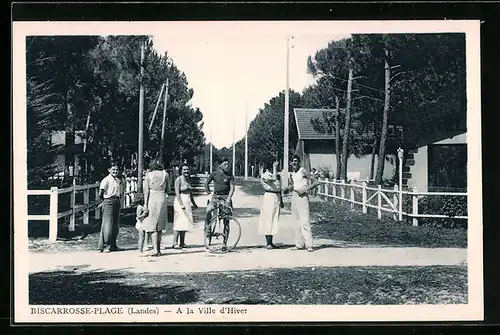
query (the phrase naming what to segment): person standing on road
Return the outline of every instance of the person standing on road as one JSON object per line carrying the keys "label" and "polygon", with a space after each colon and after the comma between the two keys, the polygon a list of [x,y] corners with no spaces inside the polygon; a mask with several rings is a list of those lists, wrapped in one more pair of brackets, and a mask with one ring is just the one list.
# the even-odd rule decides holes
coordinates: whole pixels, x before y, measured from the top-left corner
{"label": "person standing on road", "polygon": [[280,177],[277,173],[277,168],[278,162],[274,162],[272,166],[272,173],[269,166],[266,167],[266,171],[261,175],[261,183],[265,191],[262,201],[262,205],[258,223],[258,235],[264,235],[266,239],[266,249],[275,249],[276,247],[273,243],[273,236],[279,231],[279,224],[280,208],[283,208],[283,204],[281,190],[281,184]]}
{"label": "person standing on road", "polygon": [[158,158],[150,164],[150,171],[146,174],[144,182],[144,197],[145,209],[148,215],[143,222],[143,229],[147,234],[152,236],[153,248],[151,256],[161,256],[160,249],[162,231],[166,229],[167,217],[167,196],[168,174],[165,170],[162,162]]}
{"label": "person standing on road", "polygon": [[[185,237],[186,233],[194,224],[193,219],[192,208],[196,208],[198,207],[194,199],[190,182],[190,167],[185,162],[181,167],[181,175],[177,177],[174,183],[175,192],[174,207],[174,221],[173,225],[174,237],[172,249],[177,247],[181,249],[185,247]],[[176,243],[180,240],[179,244]]]}
{"label": "person standing on road", "polygon": [[287,192],[292,191],[291,208],[291,213],[294,220],[295,228],[295,247],[291,248],[294,250],[298,250],[306,248],[309,252],[313,252],[313,240],[310,222],[309,195],[309,191],[317,187],[319,183],[315,176],[311,175],[307,170],[300,166],[300,157],[297,155],[293,155],[291,163],[292,171],[290,174],[290,184],[286,189]]}
{"label": "person standing on road", "polygon": [[119,226],[120,212],[122,204],[122,200],[125,192],[125,185],[119,177],[119,168],[117,164],[112,164],[109,169],[109,173],[101,182],[99,196],[102,202],[99,204],[99,208],[102,208],[102,221],[98,248],[99,252],[103,252],[119,251],[116,242],[119,230]]}

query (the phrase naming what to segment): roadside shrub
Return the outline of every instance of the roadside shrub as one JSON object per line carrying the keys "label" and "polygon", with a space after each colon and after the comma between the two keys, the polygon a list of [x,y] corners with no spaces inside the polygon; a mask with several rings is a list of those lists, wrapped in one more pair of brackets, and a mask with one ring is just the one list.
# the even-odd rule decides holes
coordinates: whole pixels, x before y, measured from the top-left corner
{"label": "roadside shrub", "polygon": [[418,203],[419,207],[418,214],[433,214],[446,215],[450,218],[419,218],[419,225],[446,228],[467,228],[467,219],[457,219],[452,217],[457,216],[467,216],[468,211],[467,208],[467,196],[438,195],[440,196],[426,196],[421,198]]}

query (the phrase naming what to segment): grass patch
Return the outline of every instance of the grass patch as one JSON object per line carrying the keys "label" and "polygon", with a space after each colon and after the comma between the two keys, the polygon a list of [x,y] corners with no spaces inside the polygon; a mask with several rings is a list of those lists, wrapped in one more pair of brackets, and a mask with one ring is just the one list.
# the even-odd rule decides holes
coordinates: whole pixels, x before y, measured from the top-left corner
{"label": "grass patch", "polygon": [[295,304],[370,305],[431,304],[467,304],[467,268],[463,266],[431,266],[429,267],[366,267],[271,269],[266,270],[178,274],[139,274],[121,271],[110,271],[88,272],[84,269],[69,268],[62,271],[42,272],[29,275],[29,304],[219,304]]}
{"label": "grass patch", "polygon": [[311,217],[315,219],[313,226],[313,235],[317,238],[325,238],[363,244],[379,244],[389,246],[414,247],[452,247],[467,248],[467,230],[462,228],[445,229],[436,227],[425,226],[421,227],[414,227],[408,223],[395,221],[389,218],[382,218],[380,221],[376,216],[369,214],[365,214],[357,210],[352,211],[346,206],[318,201],[310,204]]}

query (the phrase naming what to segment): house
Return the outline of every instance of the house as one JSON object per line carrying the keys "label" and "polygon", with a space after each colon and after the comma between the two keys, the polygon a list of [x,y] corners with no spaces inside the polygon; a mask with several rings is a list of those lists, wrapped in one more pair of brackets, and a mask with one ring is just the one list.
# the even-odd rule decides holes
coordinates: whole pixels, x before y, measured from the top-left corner
{"label": "house", "polygon": [[[308,170],[315,169],[329,172],[335,174],[337,157],[335,150],[335,135],[320,131],[313,126],[314,120],[320,120],[324,117],[324,113],[336,113],[335,109],[315,109],[295,108],[294,111],[298,135],[298,139],[295,151],[301,158],[304,167]],[[352,153],[348,158],[347,171],[347,177],[351,180],[370,180],[370,175],[371,161],[372,157],[371,150],[373,140],[371,133],[355,139],[357,142],[364,143],[366,154],[358,157]],[[389,154],[386,159],[383,176],[384,179],[388,179],[393,176],[396,163],[396,156]],[[375,167],[377,163],[377,157],[375,154]],[[394,146],[394,143],[388,143],[388,146]]]}
{"label": "house", "polygon": [[74,145],[66,145],[66,132],[64,131],[54,131],[52,134],[51,142],[53,146],[62,146],[62,150],[57,155],[55,162],[57,174],[63,176],[65,175],[70,176],[79,175],[82,169],[82,165],[81,158],[83,157],[84,135],[85,131],[75,131],[75,138]]}
{"label": "house", "polygon": [[435,132],[414,144],[414,149],[410,149],[405,156],[403,177],[407,180],[408,187],[417,187],[418,191],[427,192],[462,192],[467,190],[467,133],[465,129],[459,129],[454,131]]}
{"label": "house", "polygon": [[[435,127],[427,127],[429,123],[436,123],[441,121],[437,118],[430,117],[416,126],[404,128],[401,135],[394,131],[387,139],[387,152],[394,154],[399,146],[404,147],[403,174],[403,185],[411,188],[415,187],[422,192],[430,192],[463,191],[467,189],[467,133],[465,123],[465,114],[457,111],[454,118],[445,117],[443,124],[437,131]],[[298,134],[296,152],[302,158],[304,166],[308,169],[315,168],[319,170],[336,171],[335,139],[335,135],[317,131],[313,125],[313,120],[323,117],[324,113],[335,113],[334,109],[311,109],[295,108],[294,112]],[[372,154],[368,150],[365,155],[358,157],[351,155],[348,160],[348,179],[355,180],[365,180],[369,179]],[[395,172],[397,156],[390,153],[384,167],[383,179],[391,178]],[[355,138],[369,148],[373,142],[373,134],[367,134],[361,138]],[[375,155],[375,168],[377,163],[377,159]],[[448,119],[453,120],[453,122],[446,121]]]}

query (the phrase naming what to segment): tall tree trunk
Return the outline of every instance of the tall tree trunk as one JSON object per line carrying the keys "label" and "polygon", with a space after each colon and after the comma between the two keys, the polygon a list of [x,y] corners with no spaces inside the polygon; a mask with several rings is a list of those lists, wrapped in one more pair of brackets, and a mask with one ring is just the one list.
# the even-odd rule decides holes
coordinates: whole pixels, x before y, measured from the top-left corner
{"label": "tall tree trunk", "polygon": [[353,71],[350,67],[349,71],[347,91],[347,102],[345,116],[345,120],[344,133],[342,147],[342,163],[341,180],[347,180],[347,172],[348,150],[349,134],[350,130],[351,98],[352,83],[353,77]]}
{"label": "tall tree trunk", "polygon": [[335,96],[336,102],[335,124],[335,143],[336,165],[336,172],[335,177],[338,181],[340,178],[342,167],[341,157],[342,157],[341,153],[340,132],[340,113],[339,100],[338,96]]}
{"label": "tall tree trunk", "polygon": [[380,145],[378,154],[378,158],[376,178],[376,184],[381,184],[383,176],[385,161],[385,155],[387,134],[388,120],[388,116],[390,105],[390,79],[389,54],[388,50],[386,48],[385,53],[385,94],[383,114],[382,126],[380,134]]}
{"label": "tall tree trunk", "polygon": [[74,135],[75,129],[75,120],[74,113],[72,109],[71,100],[71,88],[68,88],[66,92],[66,99],[67,115],[65,127],[65,148],[67,151],[66,158],[65,167],[67,167],[69,173],[69,167],[72,166],[73,168],[73,174],[74,176],[75,158],[74,149],[75,137],[75,133]]}
{"label": "tall tree trunk", "polygon": [[374,127],[374,137],[372,149],[371,163],[370,168],[370,175],[369,179],[371,180],[374,178],[375,170],[375,158],[377,154],[377,149],[379,142],[379,134],[377,125],[375,122]]}

